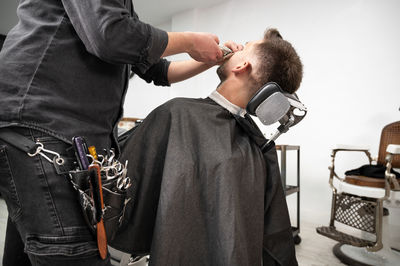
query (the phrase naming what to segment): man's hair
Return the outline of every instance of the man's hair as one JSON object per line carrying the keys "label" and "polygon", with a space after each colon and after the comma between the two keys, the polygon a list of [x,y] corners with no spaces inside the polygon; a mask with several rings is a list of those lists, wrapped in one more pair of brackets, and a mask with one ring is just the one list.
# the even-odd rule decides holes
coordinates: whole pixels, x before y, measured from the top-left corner
{"label": "man's hair", "polygon": [[294,93],[299,88],[303,74],[303,67],[300,59],[292,45],[287,41],[283,39],[278,30],[274,29],[268,29],[264,34],[263,43],[257,44],[256,49],[257,56],[259,61],[258,62],[255,75],[253,77],[255,81],[254,85],[258,88],[267,83],[272,81],[277,83],[285,92]]}

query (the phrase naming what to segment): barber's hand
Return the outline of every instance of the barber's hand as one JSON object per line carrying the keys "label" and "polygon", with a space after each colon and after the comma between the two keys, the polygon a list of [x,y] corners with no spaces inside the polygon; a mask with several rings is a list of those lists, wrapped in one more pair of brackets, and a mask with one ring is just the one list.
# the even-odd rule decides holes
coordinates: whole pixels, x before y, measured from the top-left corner
{"label": "barber's hand", "polygon": [[229,42],[225,42],[224,45],[225,46],[232,50],[234,52],[240,51],[244,49],[244,46],[240,44],[238,44],[232,41],[227,41]]}
{"label": "barber's hand", "polygon": [[223,56],[223,52],[221,50],[218,45],[220,41],[216,35],[209,33],[205,33],[191,32],[187,34],[191,41],[191,45],[188,49],[188,53],[193,59],[197,61],[206,63],[211,64],[215,63],[221,60]]}
{"label": "barber's hand", "polygon": [[238,44],[232,41],[227,41],[229,42],[225,42],[224,45],[225,46],[233,51],[233,53],[231,53],[226,56],[222,58],[217,63],[216,61],[216,65],[220,65],[222,64],[232,56],[235,52],[240,51],[244,49],[244,46],[240,44]]}

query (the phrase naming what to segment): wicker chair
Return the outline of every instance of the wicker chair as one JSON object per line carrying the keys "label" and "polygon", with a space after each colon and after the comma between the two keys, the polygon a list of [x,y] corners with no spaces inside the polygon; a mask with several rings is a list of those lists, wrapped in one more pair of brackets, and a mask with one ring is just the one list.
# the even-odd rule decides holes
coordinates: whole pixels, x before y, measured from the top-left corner
{"label": "wicker chair", "polygon": [[[367,157],[371,165],[373,161],[370,153],[367,149],[348,147],[338,147],[332,150],[332,163],[330,167],[330,174],[329,183],[333,191],[330,223],[329,226],[318,227],[316,231],[320,234],[340,242],[334,249],[335,255],[345,263],[353,265],[392,265],[393,260],[400,264],[400,253],[391,250],[387,243],[388,233],[387,217],[384,213],[383,202],[391,199],[391,195],[400,194],[400,192],[393,193],[393,191],[400,191],[399,181],[394,174],[390,173],[392,167],[400,169],[400,121],[388,125],[382,130],[377,163],[386,166],[385,179],[362,176],[347,176],[343,178],[339,177],[335,171],[335,160],[337,152],[348,151],[355,151],[364,153]],[[358,231],[356,235],[341,231],[336,226],[337,222],[359,230],[352,230],[352,232]],[[368,235],[370,237],[362,237]],[[343,252],[347,247],[347,251]],[[386,234],[382,232],[385,230]]]}

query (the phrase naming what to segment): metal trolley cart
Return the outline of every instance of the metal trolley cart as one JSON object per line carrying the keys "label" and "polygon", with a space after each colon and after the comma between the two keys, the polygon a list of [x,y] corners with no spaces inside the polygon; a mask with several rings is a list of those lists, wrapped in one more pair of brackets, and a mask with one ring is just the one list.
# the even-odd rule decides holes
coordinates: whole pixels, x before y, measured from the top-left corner
{"label": "metal trolley cart", "polygon": [[[295,244],[300,244],[301,240],[299,235],[300,231],[300,146],[296,145],[276,145],[276,151],[280,151],[281,157],[280,165],[282,184],[285,191],[286,196],[290,195],[297,192],[297,221],[296,226],[292,226],[293,235]],[[287,170],[286,172],[287,166],[286,168],[287,157],[286,155],[287,151],[297,151],[297,185],[288,185],[286,181],[286,176]]]}

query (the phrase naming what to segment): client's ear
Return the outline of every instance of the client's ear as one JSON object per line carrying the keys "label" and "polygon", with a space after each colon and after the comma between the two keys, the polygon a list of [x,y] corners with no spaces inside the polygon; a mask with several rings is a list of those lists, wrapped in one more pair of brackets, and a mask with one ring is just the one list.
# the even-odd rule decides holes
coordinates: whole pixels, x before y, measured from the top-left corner
{"label": "client's ear", "polygon": [[239,64],[237,64],[234,68],[233,66],[232,72],[235,74],[240,74],[245,72],[246,71],[250,71],[251,69],[251,63],[248,61],[244,61]]}

